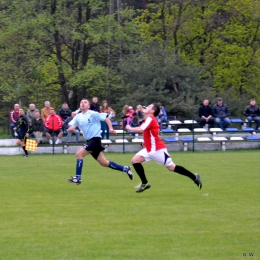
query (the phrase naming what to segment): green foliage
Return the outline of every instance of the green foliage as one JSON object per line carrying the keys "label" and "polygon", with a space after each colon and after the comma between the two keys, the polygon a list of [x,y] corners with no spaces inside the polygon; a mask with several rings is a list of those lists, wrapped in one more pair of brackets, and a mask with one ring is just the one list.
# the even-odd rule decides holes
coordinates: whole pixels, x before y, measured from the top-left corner
{"label": "green foliage", "polygon": [[156,1],[152,4],[148,5],[148,9],[142,10],[140,15],[136,20],[139,25],[143,43],[148,43],[152,41],[166,42],[170,43],[169,47],[175,50],[185,59],[194,63],[204,65],[207,69],[202,76],[207,77],[213,76],[214,80],[214,91],[223,93],[231,87],[235,89],[233,93],[235,98],[239,98],[244,95],[256,95],[259,91],[260,80],[255,75],[259,74],[259,52],[260,46],[259,42],[260,36],[259,26],[260,10],[260,1],[254,0],[203,1],[169,1]]}
{"label": "green foliage", "polygon": [[167,45],[165,48],[161,48],[154,44],[151,44],[143,47],[140,53],[130,55],[125,61],[120,64],[120,68],[123,82],[125,87],[124,90],[124,97],[120,99],[121,105],[125,104],[134,105],[140,104],[147,105],[156,102],[161,102],[166,109],[168,113],[176,116],[187,117],[193,117],[197,115],[198,106],[206,97],[209,98],[213,96],[210,91],[210,82],[201,78],[202,70],[196,66],[187,63],[182,60],[179,55],[176,55],[174,51],[168,50]]}

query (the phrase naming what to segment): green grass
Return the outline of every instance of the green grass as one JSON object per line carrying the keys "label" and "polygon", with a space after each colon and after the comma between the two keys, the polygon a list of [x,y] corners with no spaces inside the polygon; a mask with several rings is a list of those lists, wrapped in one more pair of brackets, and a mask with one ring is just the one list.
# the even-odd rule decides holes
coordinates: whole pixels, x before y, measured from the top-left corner
{"label": "green grass", "polygon": [[[151,189],[136,195],[134,186],[140,183],[137,174],[132,182],[124,173],[101,167],[88,155],[84,160],[82,184],[78,186],[65,181],[75,172],[75,157],[71,155],[31,155],[28,159],[17,156],[0,156],[0,258],[6,260],[56,260],[115,259],[178,259],[197,259],[201,260],[222,259],[247,259],[242,253],[254,252],[253,260],[260,256],[259,201],[259,189],[260,177],[259,166],[260,150],[252,151],[202,152],[190,153],[192,152],[171,153],[174,162],[202,175],[203,186],[202,190],[198,190],[196,185],[187,178],[169,171],[153,162],[144,165],[148,179],[152,185]],[[106,158],[127,165],[134,154],[120,154],[108,153]]]}

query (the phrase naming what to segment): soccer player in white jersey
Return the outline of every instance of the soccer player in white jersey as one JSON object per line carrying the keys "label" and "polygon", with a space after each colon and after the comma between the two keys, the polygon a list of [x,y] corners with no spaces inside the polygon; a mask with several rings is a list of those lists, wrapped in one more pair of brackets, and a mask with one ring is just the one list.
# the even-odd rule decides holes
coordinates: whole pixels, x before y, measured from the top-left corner
{"label": "soccer player in white jersey", "polygon": [[152,104],[144,109],[145,119],[144,123],[138,127],[132,127],[128,124],[125,129],[133,131],[137,133],[143,133],[144,143],[145,148],[140,151],[133,157],[131,161],[134,167],[142,182],[140,187],[135,191],[139,193],[151,187],[151,184],[147,181],[142,163],[147,162],[153,160],[158,164],[166,166],[168,170],[184,175],[188,177],[193,180],[196,185],[201,189],[202,185],[199,174],[194,174],[189,171],[183,167],[178,165],[174,164],[167,150],[166,146],[159,136],[159,126],[156,117],[160,111],[158,104]]}
{"label": "soccer player in white jersey", "polygon": [[101,121],[106,121],[109,128],[110,133],[116,133],[112,126],[111,121],[107,117],[107,113],[100,113],[90,110],[90,102],[86,99],[82,99],[80,103],[80,107],[81,113],[77,114],[69,123],[68,132],[72,133],[76,128],[78,126],[83,133],[87,143],[76,152],[76,156],[77,160],[76,165],[76,172],[75,176],[68,179],[69,183],[81,184],[81,180],[83,161],[83,157],[89,154],[91,154],[93,158],[97,160],[101,166],[108,167],[115,170],[121,171],[126,173],[131,180],[133,179],[133,175],[129,166],[123,166],[111,161],[108,161],[105,157],[103,153],[104,149],[101,144]]}

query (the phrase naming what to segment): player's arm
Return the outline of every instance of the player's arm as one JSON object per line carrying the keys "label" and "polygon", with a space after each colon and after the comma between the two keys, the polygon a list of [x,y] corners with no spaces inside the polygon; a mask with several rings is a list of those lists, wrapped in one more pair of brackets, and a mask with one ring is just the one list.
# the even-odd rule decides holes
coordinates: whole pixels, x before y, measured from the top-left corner
{"label": "player's arm", "polygon": [[110,133],[116,133],[116,132],[113,128],[112,124],[109,118],[107,117],[106,116],[105,122],[107,123],[109,130]]}
{"label": "player's arm", "polygon": [[73,133],[77,126],[78,126],[77,119],[77,115],[68,123],[68,127],[69,126],[67,130],[69,133]]}
{"label": "player's arm", "polygon": [[128,131],[132,131],[136,133],[143,133],[143,129],[140,127],[131,127],[130,125],[126,125],[126,127],[125,127]]}

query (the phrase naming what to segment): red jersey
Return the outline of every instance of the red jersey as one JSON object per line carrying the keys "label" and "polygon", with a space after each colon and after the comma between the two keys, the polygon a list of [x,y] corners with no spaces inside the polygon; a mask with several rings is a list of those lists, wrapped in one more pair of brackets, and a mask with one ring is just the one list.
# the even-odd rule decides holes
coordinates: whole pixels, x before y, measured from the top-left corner
{"label": "red jersey", "polygon": [[159,134],[160,128],[158,124],[157,119],[153,116],[149,116],[145,121],[140,127],[143,131],[144,144],[148,152],[155,151],[166,148],[166,146],[162,140],[160,139]]}

